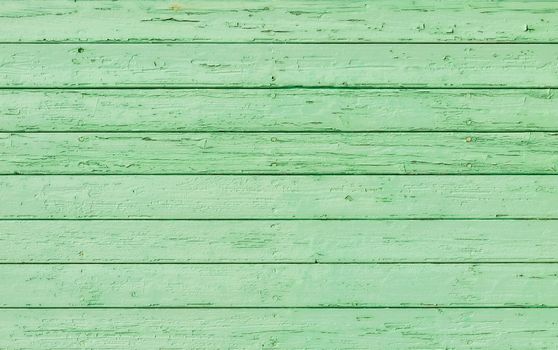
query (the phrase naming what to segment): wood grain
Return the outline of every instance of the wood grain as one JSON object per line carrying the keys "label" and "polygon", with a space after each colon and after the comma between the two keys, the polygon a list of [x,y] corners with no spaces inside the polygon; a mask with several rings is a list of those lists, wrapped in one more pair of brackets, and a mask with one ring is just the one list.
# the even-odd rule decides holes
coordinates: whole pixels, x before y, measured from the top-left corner
{"label": "wood grain", "polygon": [[552,1],[519,1],[489,2],[476,0],[458,1],[363,1],[331,1],[323,0],[308,2],[292,0],[259,1],[255,0],[231,1],[188,1],[164,2],[152,0],[146,1],[113,1],[77,2],[58,0],[28,0],[24,2],[5,2],[0,10],[0,41],[8,42],[77,41],[195,41],[218,42],[236,41],[251,42],[345,42],[441,41],[448,42],[473,41],[556,41],[557,25],[555,19],[558,10]]}
{"label": "wood grain", "polygon": [[313,219],[356,218],[361,219],[400,218],[558,218],[556,203],[558,188],[558,176],[493,176],[488,175],[456,176],[212,176],[208,175],[188,176],[120,176],[87,175],[83,176],[0,176],[0,195],[4,205],[0,206],[0,219],[46,218],[119,219],[125,218],[162,219],[248,219],[282,218],[287,219]]}
{"label": "wood grain", "polygon": [[518,90],[459,90],[451,89],[429,90],[422,89],[416,90],[400,89],[388,90],[344,89],[271,89],[267,90],[233,89],[212,89],[175,90],[156,89],[152,90],[0,90],[0,131],[9,132],[53,131],[60,132],[93,131],[209,132],[234,131],[268,132],[316,131],[468,131],[558,131],[558,120],[555,115],[558,105],[555,90],[522,89]]}
{"label": "wood grain", "polygon": [[558,336],[558,239],[558,124],[555,91],[558,86],[558,7],[551,1],[364,1],[295,0],[133,1],[0,1],[0,349],[433,349],[555,349]]}
{"label": "wood grain", "polygon": [[253,45],[247,44],[135,44],[35,44],[0,44],[0,60],[2,68],[0,87],[54,88],[59,87],[212,87],[216,88],[235,87],[265,88],[270,87],[359,87],[363,88],[432,87],[523,87],[558,87],[557,44],[518,44],[514,45],[470,44],[449,45],[441,44],[408,45],[394,44],[367,44],[361,45],[339,44],[326,45],[272,44]]}
{"label": "wood grain", "polygon": [[300,221],[241,221],[102,221],[41,220],[36,221],[0,221],[0,263],[130,263],[212,263],[272,263],[337,263],[342,262],[363,263],[422,262],[557,262],[558,242],[555,237],[558,233],[558,220],[406,220],[368,221],[356,220]]}
{"label": "wood grain", "polygon": [[6,146],[0,150],[0,174],[224,174],[478,174],[558,174],[558,133],[337,133],[333,134],[301,133],[156,133],[78,133],[30,134],[0,133],[0,143]]}
{"label": "wood grain", "polygon": [[427,307],[436,306],[447,307],[558,306],[558,264],[347,264],[335,265],[313,264],[230,264],[162,265],[154,264],[132,265],[0,265],[0,279],[5,285],[0,291],[0,307],[234,307]]}
{"label": "wood grain", "polygon": [[285,348],[298,349],[383,349],[396,347],[400,349],[422,349],[439,348],[508,350],[513,349],[553,349],[558,335],[556,324],[558,309],[383,309],[317,310],[313,309],[279,310],[222,310],[206,309],[184,310],[171,309],[159,310],[91,310],[1,310],[0,315],[0,346],[12,349],[79,348],[142,349],[165,348],[227,349],[231,348],[254,349]]}

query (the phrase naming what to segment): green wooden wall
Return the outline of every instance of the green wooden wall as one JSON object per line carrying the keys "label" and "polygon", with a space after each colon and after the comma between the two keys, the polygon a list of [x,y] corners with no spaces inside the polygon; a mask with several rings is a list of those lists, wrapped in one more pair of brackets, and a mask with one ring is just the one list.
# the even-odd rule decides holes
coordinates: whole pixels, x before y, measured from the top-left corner
{"label": "green wooden wall", "polygon": [[558,41],[558,2],[552,1],[230,0],[124,1],[0,0],[0,349],[556,349],[558,345]]}

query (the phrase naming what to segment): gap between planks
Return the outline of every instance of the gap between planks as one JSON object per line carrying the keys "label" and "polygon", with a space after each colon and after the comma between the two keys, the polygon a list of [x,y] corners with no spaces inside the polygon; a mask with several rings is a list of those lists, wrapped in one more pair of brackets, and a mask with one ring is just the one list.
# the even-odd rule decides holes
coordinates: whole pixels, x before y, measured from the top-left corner
{"label": "gap between planks", "polygon": [[244,131],[232,130],[218,130],[214,131],[194,130],[147,130],[129,131],[107,130],[67,130],[45,131],[29,131],[24,129],[18,130],[0,131],[0,134],[93,134],[97,133],[110,134],[151,134],[155,133],[160,134],[276,134],[280,133],[285,134],[368,134],[372,133],[377,134],[393,134],[436,133],[441,134],[445,133],[478,134],[494,134],[539,133],[558,133],[558,129],[554,130],[523,129],[517,130],[505,130],[497,129],[491,130],[469,131],[458,129],[430,130],[426,129],[402,131],[386,130],[377,130],[373,129],[367,130],[306,130],[302,131],[292,130],[248,130]]}
{"label": "gap between planks", "polygon": [[[99,173],[95,172],[83,173],[32,173],[18,172],[4,173],[0,172],[0,176],[5,176],[12,177],[23,176],[27,177],[32,176],[111,176],[137,177],[158,176],[227,176],[235,177],[242,176],[253,176],[264,177],[268,176],[279,177],[287,177],[291,176],[304,177],[308,177],[363,176],[402,176],[406,177],[433,176],[554,176],[558,175],[553,173],[540,173],[536,172],[528,173],[518,173],[514,172],[498,173],[447,173],[443,172],[429,173],[410,173],[406,174],[398,173],[383,173],[371,172],[373,173],[362,172],[356,173],[352,172],[342,173],[344,172],[330,173],[309,173],[305,172],[273,173],[246,172],[240,173],[221,173],[217,172],[207,173],[201,172],[199,173],[195,172],[181,173],[183,172],[145,173]],[[381,218],[382,220],[391,218]]]}
{"label": "gap between planks", "polygon": [[312,261],[252,261],[246,262],[230,261],[208,262],[170,262],[166,261],[144,262],[100,262],[96,261],[70,262],[52,262],[44,261],[22,262],[0,262],[0,266],[3,265],[476,265],[503,264],[514,264],[518,265],[533,264],[558,264],[558,261],[548,260],[550,261],[379,261],[375,262],[371,261]]}
{"label": "gap between planks", "polygon": [[215,41],[153,40],[128,40],[124,41],[114,40],[108,40],[80,41],[72,40],[64,41],[56,40],[42,41],[39,40],[35,41],[0,41],[0,45],[39,45],[49,44],[53,45],[72,44],[101,45],[109,44],[122,45],[139,45],[146,44],[157,45],[180,44],[186,45],[190,44],[235,45],[295,45],[337,45],[341,44],[350,45],[380,45],[384,44],[391,45],[486,45],[541,45],[539,44],[549,45],[558,44],[558,41],[460,41],[222,41],[224,42]]}
{"label": "gap between planks", "polygon": [[391,86],[383,85],[351,86],[325,85],[290,85],[272,86],[268,85],[254,86],[222,86],[202,85],[198,86],[188,85],[162,85],[154,86],[146,85],[124,86],[117,85],[109,86],[83,86],[76,84],[67,86],[0,86],[0,90],[203,90],[289,90],[293,89],[316,90],[541,90],[558,89],[558,85],[542,86],[492,86],[480,85],[448,86],[401,85],[393,85]]}
{"label": "gap between planks", "polygon": [[85,306],[68,307],[58,306],[33,306],[23,307],[19,306],[13,307],[0,306],[0,310],[191,310],[201,309],[208,310],[284,310],[310,309],[335,310],[349,310],[368,309],[387,310],[392,309],[396,310],[401,309],[426,310],[461,309],[465,310],[470,309],[558,309],[558,306],[548,305],[514,305],[504,306],[498,305],[476,306],[440,306],[435,305],[431,306],[256,306],[217,306],[213,307],[203,306]]}
{"label": "gap between planks", "polygon": [[[438,218],[430,217],[384,217],[364,218],[360,217],[332,218],[277,218],[273,217],[261,218],[237,218],[233,217],[227,218],[155,218],[137,217],[121,218],[99,217],[77,218],[43,218],[39,217],[13,218],[4,218],[0,217],[0,221],[125,221],[216,221],[406,221],[410,220],[419,221],[450,221],[454,220],[471,221],[552,221],[558,219],[546,217],[520,217],[502,216],[500,217],[472,217],[462,218],[442,217]],[[556,175],[547,175],[551,177]]]}

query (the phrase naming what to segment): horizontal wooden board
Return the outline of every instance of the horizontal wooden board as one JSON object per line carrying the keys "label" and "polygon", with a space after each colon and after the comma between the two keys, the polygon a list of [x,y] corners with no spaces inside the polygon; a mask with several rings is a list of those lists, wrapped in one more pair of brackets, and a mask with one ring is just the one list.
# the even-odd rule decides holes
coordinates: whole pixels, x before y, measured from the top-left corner
{"label": "horizontal wooden board", "polygon": [[0,41],[107,41],[111,40],[140,41],[178,40],[183,41],[305,42],[320,41],[352,41],[356,42],[385,41],[555,41],[558,28],[554,20],[558,11],[553,1],[520,1],[488,2],[476,0],[460,1],[373,1],[319,1],[305,2],[293,0],[283,1],[179,1],[112,1],[78,2],[59,0],[30,0],[23,2],[5,2],[0,11]]}
{"label": "horizontal wooden board", "polygon": [[558,67],[555,63],[558,55],[558,44],[481,45],[465,44],[456,45],[432,44],[419,45],[407,44],[371,44],[361,45],[339,44],[326,45],[270,44],[255,45],[245,44],[139,44],[135,45],[115,44],[39,44],[35,45],[0,44],[0,61],[2,65],[0,87],[240,87],[405,87],[558,87]]}
{"label": "horizontal wooden board", "polygon": [[240,221],[96,221],[43,220],[37,221],[0,221],[0,263],[102,263],[107,262],[130,263],[166,263],[253,262],[268,263],[272,262],[325,263],[354,262],[377,263],[406,262],[558,262],[558,221],[554,220],[410,220],[366,221],[362,220],[272,221]]}
{"label": "horizontal wooden board", "polygon": [[0,278],[4,286],[0,291],[0,307],[239,307],[411,307],[442,306],[446,307],[467,306],[545,306],[558,307],[558,264],[335,264],[193,264],[89,265],[0,265]]}
{"label": "horizontal wooden board", "polygon": [[344,218],[376,219],[381,218],[557,218],[556,201],[558,190],[558,176],[498,176],[482,175],[460,176],[231,176],[192,175],[174,176],[112,176],[94,175],[72,176],[6,176],[0,176],[0,196],[4,204],[0,207],[0,218],[73,218],[96,219],[106,218],[181,219],[218,219],[269,218],[300,219],[319,218],[323,219]]}
{"label": "horizontal wooden board", "polygon": [[0,132],[55,131],[59,132],[88,131],[142,131],[162,132],[189,131],[193,132],[234,131],[469,131],[558,131],[558,119],[555,112],[558,108],[558,101],[555,90],[459,90],[446,89],[436,90],[298,89],[214,89],[172,90],[0,90]]}
{"label": "horizontal wooden board", "polygon": [[0,143],[6,146],[0,150],[0,174],[229,174],[462,174],[558,174],[558,133],[530,133],[200,133],[38,133],[0,133]]}
{"label": "horizontal wooden board", "polygon": [[185,310],[172,309],[160,310],[71,310],[1,310],[0,315],[0,348],[15,349],[49,349],[100,348],[150,350],[156,348],[191,349],[303,349],[434,349],[492,349],[496,350],[553,349],[558,335],[556,324],[558,309],[386,309],[316,310],[312,309],[282,310],[215,310],[207,309]]}

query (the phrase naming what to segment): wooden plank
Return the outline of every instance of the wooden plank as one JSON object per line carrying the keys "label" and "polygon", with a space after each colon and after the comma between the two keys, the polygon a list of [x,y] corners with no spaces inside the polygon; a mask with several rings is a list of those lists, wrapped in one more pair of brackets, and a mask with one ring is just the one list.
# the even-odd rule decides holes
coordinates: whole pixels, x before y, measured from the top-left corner
{"label": "wooden plank", "polygon": [[447,307],[558,306],[558,264],[458,264],[187,264],[154,264],[130,265],[126,264],[58,265],[0,265],[0,279],[5,285],[0,291],[0,307],[234,307],[419,307],[440,306]]}
{"label": "wooden plank", "polygon": [[195,90],[0,90],[0,132],[54,131],[58,132],[89,131],[149,131],[153,132],[180,131],[199,132],[230,131],[397,131],[558,131],[558,119],[554,116],[558,106],[555,90],[454,90],[450,89],[430,90],[302,89],[265,90],[231,89]]}
{"label": "wooden plank", "polygon": [[7,146],[0,150],[0,174],[224,174],[435,174],[558,174],[558,133],[270,133],[80,133],[76,134],[54,133],[14,134],[0,133],[0,142]]}
{"label": "wooden plank", "polygon": [[370,219],[389,218],[558,218],[556,203],[558,191],[558,177],[541,175],[495,176],[486,175],[456,176],[216,176],[207,175],[189,176],[108,176],[98,175],[66,176],[0,176],[0,197],[3,201],[0,211],[0,219],[45,218],[72,218],[95,219],[107,218],[180,219],[259,219],[268,218],[303,219],[318,218],[322,219],[347,218]]}
{"label": "wooden plank", "polygon": [[328,309],[264,310],[215,310],[207,309],[185,310],[174,309],[158,310],[137,310],[1,310],[0,315],[0,348],[38,350],[86,348],[134,349],[143,350],[158,348],[189,349],[266,349],[270,348],[289,349],[433,349],[492,349],[497,350],[522,349],[552,349],[556,343],[558,310],[554,309],[367,309],[335,310]]}
{"label": "wooden plank", "polygon": [[404,262],[558,262],[558,220],[487,220],[421,220],[355,221],[348,220],[310,221],[240,221],[91,221],[41,220],[36,221],[0,221],[0,263],[97,263],[101,262],[134,263],[171,262],[175,263],[244,262],[269,263],[273,262],[324,263],[350,262],[379,263]]}
{"label": "wooden plank", "polygon": [[1,75],[0,87],[258,87],[422,87],[558,87],[558,67],[555,63],[558,55],[558,45],[546,44],[493,45],[489,44],[474,45],[470,44],[451,45],[429,44],[422,45],[378,44],[357,45],[343,44],[322,45],[274,44],[253,45],[247,44],[141,44],[134,45],[102,44],[40,44],[34,45],[0,44]]}
{"label": "wooden plank", "polygon": [[0,11],[0,41],[103,41],[116,40],[147,41],[170,40],[188,41],[301,42],[330,41],[378,42],[407,41],[530,41],[555,41],[558,27],[555,21],[558,7],[551,1],[520,1],[488,2],[476,0],[460,1],[353,1],[321,1],[303,2],[294,0],[270,1],[188,1],[164,2],[152,0],[148,1],[100,1],[28,0],[24,2],[5,1]]}

